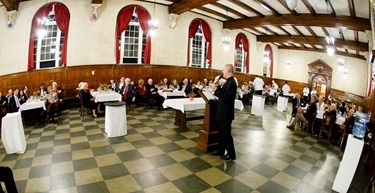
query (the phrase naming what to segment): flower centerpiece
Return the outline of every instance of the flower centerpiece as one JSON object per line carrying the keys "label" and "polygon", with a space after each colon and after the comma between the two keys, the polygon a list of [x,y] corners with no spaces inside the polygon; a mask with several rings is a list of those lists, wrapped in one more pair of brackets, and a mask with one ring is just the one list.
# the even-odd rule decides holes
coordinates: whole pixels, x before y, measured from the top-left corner
{"label": "flower centerpiece", "polygon": [[195,96],[196,96],[196,95],[193,90],[187,95],[189,97],[190,101],[193,101]]}
{"label": "flower centerpiece", "polygon": [[100,84],[99,88],[98,86],[98,91],[101,91],[108,92],[109,88],[109,85],[107,84]]}

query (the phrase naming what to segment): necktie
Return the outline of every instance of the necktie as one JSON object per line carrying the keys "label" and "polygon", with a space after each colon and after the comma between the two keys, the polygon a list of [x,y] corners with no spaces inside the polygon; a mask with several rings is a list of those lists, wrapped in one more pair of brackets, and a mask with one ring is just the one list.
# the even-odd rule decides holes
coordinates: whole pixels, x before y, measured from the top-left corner
{"label": "necktie", "polygon": [[126,86],[124,90],[124,99],[126,99],[127,98],[128,86]]}

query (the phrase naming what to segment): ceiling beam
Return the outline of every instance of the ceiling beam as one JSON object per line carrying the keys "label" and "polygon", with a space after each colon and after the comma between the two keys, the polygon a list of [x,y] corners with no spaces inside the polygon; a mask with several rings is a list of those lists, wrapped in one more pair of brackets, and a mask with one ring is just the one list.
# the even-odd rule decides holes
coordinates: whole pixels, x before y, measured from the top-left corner
{"label": "ceiling beam", "polygon": [[227,20],[231,20],[232,18],[226,15],[216,11],[202,6],[203,7],[195,8],[206,12],[217,16],[223,18]]}
{"label": "ceiling beam", "polygon": [[[305,44],[320,45],[325,46],[327,45],[326,40],[324,37],[320,37],[306,36],[305,37],[301,36],[287,36],[283,35],[285,36],[257,36],[257,41],[264,42],[269,42],[290,43],[296,43]],[[363,52],[368,51],[368,43],[358,42],[346,40],[336,39],[335,42],[335,47],[347,49],[363,51]]]}
{"label": "ceiling beam", "polygon": [[312,36],[317,36],[315,32],[314,32],[310,26],[305,26],[306,29],[310,32]]}
{"label": "ceiling beam", "polygon": [[103,0],[92,0],[92,4],[102,4]]}
{"label": "ceiling beam", "polygon": [[352,30],[356,30],[360,31],[371,30],[370,20],[362,18],[353,19],[350,17],[345,16],[337,17],[333,17],[327,14],[320,14],[315,16],[308,14],[301,14],[298,16],[296,16],[289,14],[285,15],[279,16],[270,15],[263,18],[254,17],[243,19],[237,19],[224,22],[224,28],[235,29],[250,27],[260,27],[270,25],[278,25],[276,26],[284,25],[289,26],[287,25],[304,26],[316,26],[338,28],[344,28]]}
{"label": "ceiling beam", "polygon": [[301,30],[297,30],[299,29],[294,26],[291,26],[292,30],[296,32],[299,36],[303,36],[305,35],[301,32],[299,31]]}
{"label": "ceiling beam", "polygon": [[349,9],[350,15],[354,20],[356,17],[355,9],[353,0],[348,0]]}
{"label": "ceiling beam", "polygon": [[214,2],[210,4],[212,5],[219,8],[224,10],[228,12],[238,16],[239,17],[244,18],[248,18],[247,16],[239,12],[238,11],[226,6],[216,2]]}
{"label": "ceiling beam", "polygon": [[332,16],[335,17],[336,17],[336,13],[330,0],[326,0],[327,6],[329,10],[330,11]]}
{"label": "ceiling beam", "polygon": [[267,35],[267,34],[255,28],[249,28],[252,30],[258,33],[263,35]]}
{"label": "ceiling beam", "polygon": [[7,11],[11,11],[15,10],[18,11],[19,0],[0,0],[5,7],[6,7]]}
{"label": "ceiling beam", "polygon": [[273,15],[277,16],[281,16],[281,14],[271,6],[264,1],[262,0],[255,0],[253,1],[257,1],[262,7],[268,11],[271,11]]}
{"label": "ceiling beam", "polygon": [[286,30],[282,27],[280,26],[273,26],[281,30],[288,35],[290,36],[293,34],[291,34]]}
{"label": "ceiling beam", "polygon": [[261,28],[265,29],[267,36],[268,34],[275,35],[279,35],[274,31],[269,28],[270,27],[265,26]]}
{"label": "ceiling beam", "polygon": [[300,15],[294,10],[290,9],[285,0],[279,0],[277,1],[285,7],[283,8],[285,8],[291,13],[296,16]]}
{"label": "ceiling beam", "polygon": [[227,0],[230,2],[244,9],[257,15],[260,17],[264,17],[264,15],[258,11],[247,5],[240,1],[236,0]]}
{"label": "ceiling beam", "polygon": [[[297,48],[290,46],[278,46],[278,49],[294,50],[305,51],[310,51],[314,52],[327,53],[326,49],[321,49],[305,48],[301,47]],[[344,52],[337,51],[336,50],[335,55],[339,55],[349,57],[365,60],[366,60],[364,56],[355,54],[352,54]]]}
{"label": "ceiling beam", "polygon": [[180,0],[182,1],[171,3],[173,4],[169,5],[169,13],[180,14],[184,12],[189,11],[192,9],[197,8],[210,3],[218,1],[216,0]]}
{"label": "ceiling beam", "polygon": [[316,11],[314,9],[308,1],[309,0],[302,0],[302,1],[310,12],[311,14],[315,16],[316,15],[317,15]]}

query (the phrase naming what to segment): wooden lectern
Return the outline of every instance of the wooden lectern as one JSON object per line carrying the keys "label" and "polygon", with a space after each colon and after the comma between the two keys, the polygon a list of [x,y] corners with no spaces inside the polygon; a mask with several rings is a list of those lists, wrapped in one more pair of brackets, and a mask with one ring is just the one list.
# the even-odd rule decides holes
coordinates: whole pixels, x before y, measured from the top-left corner
{"label": "wooden lectern", "polygon": [[[199,133],[199,140],[197,144],[197,148],[205,152],[210,152],[216,149],[217,144],[218,146],[218,141],[219,139],[217,126],[216,115],[217,106],[218,102],[214,95],[209,91],[205,91],[199,90],[198,93],[204,100],[206,102],[203,128]],[[208,95],[212,95],[213,96],[208,96]]]}

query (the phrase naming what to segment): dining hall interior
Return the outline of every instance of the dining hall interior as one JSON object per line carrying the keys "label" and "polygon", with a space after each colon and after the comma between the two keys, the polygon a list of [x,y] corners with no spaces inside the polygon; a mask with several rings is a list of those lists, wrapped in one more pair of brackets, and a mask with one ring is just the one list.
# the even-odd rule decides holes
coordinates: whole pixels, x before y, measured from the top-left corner
{"label": "dining hall interior", "polygon": [[[159,192],[200,192],[209,193],[226,192],[267,193],[374,192],[375,160],[375,117],[374,72],[374,19],[375,1],[371,0],[53,0],[0,0],[0,80],[1,120],[0,168],[10,168],[17,190],[11,189],[0,173],[1,188],[7,192],[95,193],[116,192],[154,193]],[[216,136],[210,125],[210,102],[203,97],[202,87],[209,91],[226,64],[233,64],[238,90],[235,105],[235,118],[232,124],[232,134],[237,157],[230,161],[210,154],[212,142],[209,137]],[[294,108],[299,94],[308,107],[315,105],[309,100],[322,101],[323,112],[313,114],[306,122],[299,120]],[[138,85],[142,80],[144,85],[154,85],[158,90],[153,97],[146,95],[142,97]],[[256,78],[263,79],[262,95],[256,95],[251,90]],[[357,128],[364,132],[358,139],[355,123],[362,115],[366,117],[365,124]],[[129,92],[117,88],[119,84],[133,85],[134,95],[127,99]],[[333,108],[337,108],[334,115],[336,122],[326,118]],[[124,129],[117,135],[110,129],[119,125]],[[185,78],[190,82],[182,90]],[[177,90],[164,84],[176,85]],[[185,93],[187,86],[192,90]],[[291,89],[285,91],[285,84]],[[309,110],[302,107],[302,113]]]}

